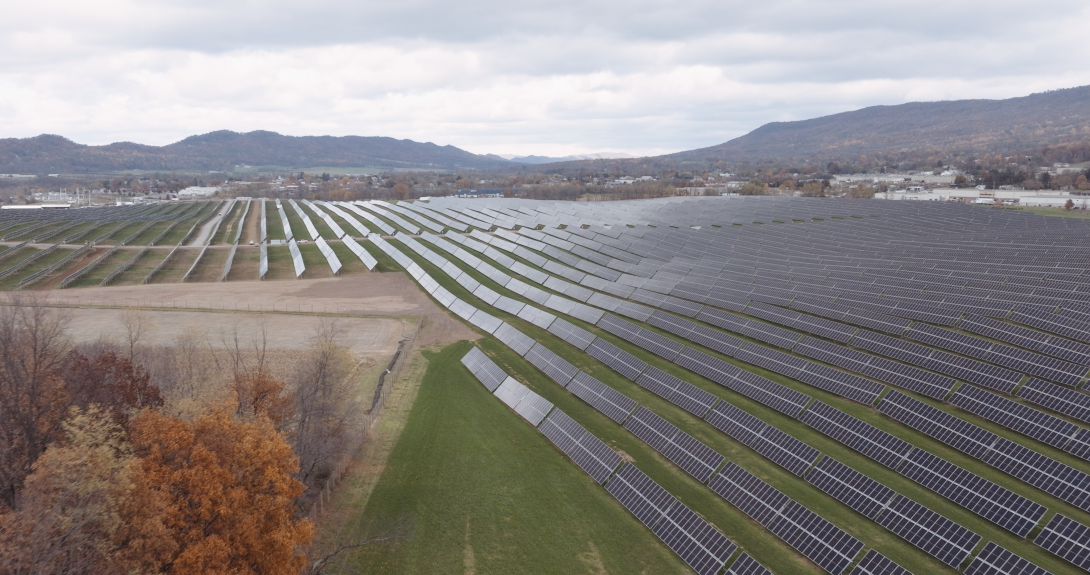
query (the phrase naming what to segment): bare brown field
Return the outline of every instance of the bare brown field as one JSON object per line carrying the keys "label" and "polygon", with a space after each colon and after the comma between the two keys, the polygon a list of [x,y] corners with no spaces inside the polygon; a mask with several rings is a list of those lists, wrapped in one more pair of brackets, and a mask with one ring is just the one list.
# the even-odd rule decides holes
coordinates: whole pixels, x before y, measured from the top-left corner
{"label": "bare brown field", "polygon": [[[405,273],[370,273],[340,277],[275,282],[271,281],[252,281],[197,283],[158,283],[146,285],[121,285],[39,293],[44,303],[85,307],[139,307],[157,310],[219,310],[239,313],[218,314],[224,316],[261,312],[270,318],[275,313],[288,313],[297,318],[305,314],[324,314],[340,316],[386,317],[404,319],[424,318],[424,327],[417,341],[418,345],[446,344],[463,339],[476,340],[479,335],[436,304]],[[305,338],[306,332],[291,328],[291,337]]]}
{"label": "bare brown field", "polygon": [[[312,315],[240,313],[227,313],[212,311],[154,311],[146,311],[150,327],[140,340],[140,345],[169,345],[184,336],[202,335],[213,346],[222,346],[224,341],[233,341],[237,332],[241,347],[251,349],[255,341],[261,341],[263,326],[268,349],[297,349],[305,347],[321,321],[330,319]],[[338,341],[356,355],[390,357],[396,349],[398,342],[413,329],[415,323],[395,318],[365,318],[348,317],[335,319],[343,333]],[[126,336],[122,316],[125,310],[114,308],[78,308],[69,310],[69,334],[76,343],[96,341],[103,338],[123,342]]]}

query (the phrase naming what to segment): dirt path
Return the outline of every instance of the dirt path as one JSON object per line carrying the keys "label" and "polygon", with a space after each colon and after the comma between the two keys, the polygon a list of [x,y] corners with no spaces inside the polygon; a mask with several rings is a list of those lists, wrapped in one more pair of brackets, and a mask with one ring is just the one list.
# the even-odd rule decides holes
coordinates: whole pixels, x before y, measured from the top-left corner
{"label": "dirt path", "polygon": [[187,246],[202,246],[208,241],[212,231],[230,210],[231,206],[227,205],[219,208],[216,216],[209,219],[203,226],[200,231]]}
{"label": "dirt path", "polygon": [[261,204],[265,199],[252,200],[250,207],[250,212],[247,217],[247,221],[244,224],[243,234],[240,243],[247,246],[251,241],[256,244],[258,241],[260,220],[261,216]]}
{"label": "dirt path", "polygon": [[65,278],[87,265],[106,252],[110,248],[95,248],[88,252],[75,263],[60,272],[55,274],[39,285],[33,288],[36,291],[41,291],[52,290]]}

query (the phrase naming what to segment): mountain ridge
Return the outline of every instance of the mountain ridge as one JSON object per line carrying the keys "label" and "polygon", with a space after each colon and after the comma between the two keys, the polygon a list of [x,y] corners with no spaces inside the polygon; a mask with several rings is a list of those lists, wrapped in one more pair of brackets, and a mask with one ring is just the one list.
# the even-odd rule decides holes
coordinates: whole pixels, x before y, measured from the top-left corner
{"label": "mountain ridge", "polygon": [[0,138],[0,172],[89,172],[105,170],[185,171],[230,170],[240,165],[298,168],[319,166],[342,167],[378,166],[396,168],[494,168],[512,165],[501,158],[476,155],[453,146],[376,136],[286,136],[275,132],[260,130],[244,133],[221,130],[192,136],[162,147],[128,142],[119,142],[98,146],[80,144],[58,135],[44,134],[29,138]]}

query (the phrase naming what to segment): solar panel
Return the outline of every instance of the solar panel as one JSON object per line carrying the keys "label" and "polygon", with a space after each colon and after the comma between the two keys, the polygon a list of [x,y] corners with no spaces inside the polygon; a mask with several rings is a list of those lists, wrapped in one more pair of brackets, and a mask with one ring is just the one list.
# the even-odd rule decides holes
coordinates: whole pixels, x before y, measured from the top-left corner
{"label": "solar panel", "polygon": [[896,494],[893,490],[863,474],[826,455],[806,476],[807,481],[858,512],[871,519],[875,519]]}
{"label": "solar panel", "polygon": [[622,423],[628,418],[633,409],[637,408],[637,403],[628,397],[580,370],[567,386],[568,390],[617,423]]}
{"label": "solar panel", "polygon": [[536,343],[524,357],[532,364],[561,386],[567,386],[568,382],[575,376],[578,371],[576,368],[540,343]]}
{"label": "solar panel", "polygon": [[529,391],[528,388],[516,380],[508,376],[504,380],[494,391],[494,395],[507,405],[513,409]]}
{"label": "solar panel", "polygon": [[706,421],[729,436],[748,446],[753,445],[761,432],[768,424],[756,417],[751,415],[731,404],[720,400],[705,417]]}
{"label": "solar panel", "polygon": [[754,520],[767,527],[790,500],[786,495],[732,462],[728,462],[708,484],[713,491]]}
{"label": "solar panel", "polygon": [[961,419],[896,391],[890,391],[877,406],[878,410],[901,422],[961,451],[973,457],[981,458],[987,450],[997,439],[996,435]]}
{"label": "solar panel", "polygon": [[713,575],[717,573],[737,548],[735,544],[685,505],[678,502],[668,510],[664,518],[652,530],[662,540],[681,558],[700,575]]}
{"label": "solar panel", "polygon": [[913,575],[908,570],[902,567],[873,549],[871,549],[865,554],[863,558],[850,574],[852,575]]}
{"label": "solar panel", "polygon": [[520,318],[525,320],[542,329],[547,329],[552,322],[556,319],[556,316],[550,313],[528,305],[520,310],[517,315]]}
{"label": "solar panel", "polygon": [[904,496],[898,496],[878,518],[877,522],[903,538],[910,543],[947,564],[956,568],[965,559],[980,540],[980,536],[935,512]]}
{"label": "solar panel", "polygon": [[626,462],[614,476],[606,483],[606,490],[612,495],[627,509],[649,528],[653,529],[671,507],[677,502],[676,498],[660,486],[632,464]]}
{"label": "solar panel", "polygon": [[724,457],[700,441],[665,420],[645,407],[639,407],[625,423],[624,427],[702,483],[706,482],[723,461]]}
{"label": "solar panel", "polygon": [[1073,424],[990,392],[966,384],[961,386],[950,400],[952,404],[1013,430],[1055,447],[1063,447],[1072,437],[1078,428]]}
{"label": "solar panel", "polygon": [[539,427],[542,433],[598,483],[602,485],[622,461],[621,456],[559,409],[554,409]]}
{"label": "solar panel", "polygon": [[1051,410],[1074,418],[1084,422],[1090,423],[1090,395],[1037,379],[1030,378],[1018,391],[1017,396]]}
{"label": "solar panel", "polygon": [[912,445],[892,435],[826,404],[816,400],[812,406],[800,417],[801,421],[839,442],[887,467],[895,468],[908,454],[913,449]]}
{"label": "solar panel", "polygon": [[988,542],[981,552],[965,570],[965,575],[1050,575],[1049,572],[1020,557],[992,542]]}
{"label": "solar panel", "polygon": [[547,400],[530,390],[522,398],[517,405],[514,406],[514,410],[532,424],[536,426],[545,418],[552,408],[553,404]]}
{"label": "solar panel", "polygon": [[1047,511],[1045,507],[922,449],[915,449],[897,470],[901,474],[994,523],[1022,537],[1026,536]]}
{"label": "solar panel", "polygon": [[1085,460],[1090,460],[1090,429],[1083,429],[1078,432],[1068,445],[1063,446],[1063,450]]}
{"label": "solar panel", "polygon": [[769,530],[778,536],[795,549],[829,573],[838,575],[843,572],[865,544],[795,501],[789,501],[781,513],[769,526]]}
{"label": "solar panel", "polygon": [[1061,514],[1056,513],[1033,542],[1037,545],[1085,570],[1090,571],[1090,528],[1071,519]]}
{"label": "solar panel", "polygon": [[987,463],[1009,474],[1086,511],[1090,511],[1090,475],[1082,472],[1064,464],[1004,438],[1000,438],[992,447],[991,451],[981,459]]}
{"label": "solar panel", "polygon": [[493,334],[498,340],[508,346],[520,356],[525,356],[536,343],[536,341],[505,322],[497,328]]}
{"label": "solar panel", "polygon": [[596,338],[593,334],[561,318],[556,318],[550,325],[547,330],[557,336],[581,350],[585,350]]}
{"label": "solar panel", "polygon": [[586,350],[586,352],[630,380],[636,380],[643,371],[649,367],[647,363],[601,338],[597,338]]}
{"label": "solar panel", "polygon": [[654,367],[648,367],[636,380],[637,384],[699,417],[703,417],[711,406],[718,398],[706,391]]}
{"label": "solar panel", "polygon": [[800,476],[810,467],[820,454],[818,450],[770,425],[763,429],[758,437],[753,442],[752,448],[795,475]]}
{"label": "solar panel", "polygon": [[770,571],[755,560],[747,553],[743,552],[734,562],[726,572],[726,575],[773,575]]}

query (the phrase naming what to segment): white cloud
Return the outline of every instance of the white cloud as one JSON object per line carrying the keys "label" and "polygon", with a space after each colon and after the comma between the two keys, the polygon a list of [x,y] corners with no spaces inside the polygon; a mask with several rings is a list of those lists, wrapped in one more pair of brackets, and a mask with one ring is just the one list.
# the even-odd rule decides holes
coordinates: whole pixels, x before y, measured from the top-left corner
{"label": "white cloud", "polygon": [[1078,34],[1090,21],[1085,3],[1055,0],[1027,10],[1022,4],[995,1],[982,11],[978,2],[844,2],[574,1],[444,3],[428,0],[401,2],[318,0],[311,2],[174,1],[144,2],[109,0],[94,3],[48,0],[11,6],[0,24],[0,136],[21,137],[54,132],[88,144],[127,140],[159,145],[207,131],[268,129],[288,134],[380,135],[455,145],[476,152],[559,155],[603,151],[651,154],[715,145],[768,122],[801,119],[874,105],[920,100],[1011,97],[1048,89],[1090,84],[1090,44],[1057,41]]}

